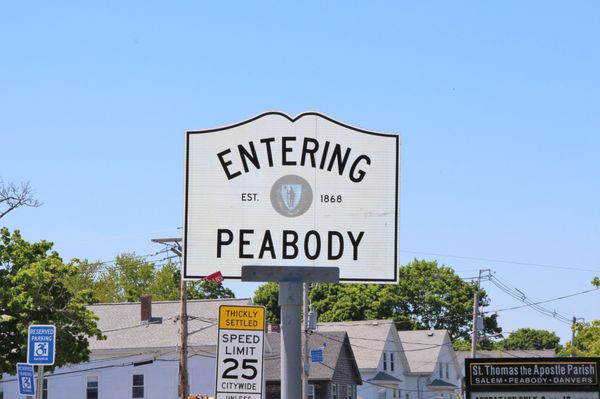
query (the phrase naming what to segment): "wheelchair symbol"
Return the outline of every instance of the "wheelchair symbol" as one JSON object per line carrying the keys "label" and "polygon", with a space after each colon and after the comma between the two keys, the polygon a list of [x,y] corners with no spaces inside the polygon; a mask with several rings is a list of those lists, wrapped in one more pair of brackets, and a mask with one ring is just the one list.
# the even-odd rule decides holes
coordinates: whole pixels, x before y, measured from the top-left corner
{"label": "wheelchair symbol", "polygon": [[22,377],[22,387],[26,390],[28,390],[32,388],[32,382],[30,377]]}
{"label": "wheelchair symbol", "polygon": [[47,356],[49,348],[48,349],[49,344],[45,342],[40,342],[42,343],[35,343],[34,346],[34,354],[37,356]]}

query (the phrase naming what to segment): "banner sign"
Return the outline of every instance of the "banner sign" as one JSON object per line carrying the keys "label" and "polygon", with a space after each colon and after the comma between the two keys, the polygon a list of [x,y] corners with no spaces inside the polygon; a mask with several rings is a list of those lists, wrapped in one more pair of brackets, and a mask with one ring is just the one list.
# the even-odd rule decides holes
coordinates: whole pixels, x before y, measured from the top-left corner
{"label": "banner sign", "polygon": [[237,306],[221,305],[219,309],[219,328],[217,350],[216,399],[261,399],[263,390],[263,370],[265,318],[266,316],[265,307],[259,306]]}
{"label": "banner sign", "polygon": [[600,385],[598,374],[600,358],[499,358],[465,359],[465,368],[466,399],[599,399]]}
{"label": "banner sign", "polygon": [[598,362],[594,360],[582,360],[574,361],[570,358],[550,359],[542,359],[536,358],[536,360],[514,359],[504,359],[500,362],[496,360],[484,359],[467,359],[467,382],[471,387],[506,386],[512,387],[525,385],[552,386],[583,386],[598,385]]}
{"label": "banner sign", "polygon": [[188,279],[202,279],[219,269],[225,279],[241,279],[241,267],[245,265],[340,267],[340,281],[365,282],[396,282],[399,263],[399,167],[400,139],[398,135],[373,132],[349,126],[315,112],[304,113],[294,118],[278,112],[269,112],[246,121],[222,128],[186,132],[183,278]]}

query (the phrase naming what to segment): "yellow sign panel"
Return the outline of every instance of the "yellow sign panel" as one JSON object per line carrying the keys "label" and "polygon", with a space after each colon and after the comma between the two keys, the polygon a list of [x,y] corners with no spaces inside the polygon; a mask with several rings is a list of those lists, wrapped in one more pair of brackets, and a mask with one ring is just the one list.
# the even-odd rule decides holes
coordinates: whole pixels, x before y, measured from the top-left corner
{"label": "yellow sign panel", "polygon": [[251,330],[264,331],[265,327],[265,308],[261,306],[234,306],[222,305],[219,309],[219,329],[238,330]]}

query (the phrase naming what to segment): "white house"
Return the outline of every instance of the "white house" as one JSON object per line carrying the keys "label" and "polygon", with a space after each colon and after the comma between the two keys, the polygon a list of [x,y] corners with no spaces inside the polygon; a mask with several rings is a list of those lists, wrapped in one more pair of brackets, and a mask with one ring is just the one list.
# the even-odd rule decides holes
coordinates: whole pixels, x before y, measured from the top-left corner
{"label": "white house", "polygon": [[402,399],[403,381],[403,376],[408,370],[407,360],[394,323],[390,320],[371,320],[369,321],[359,321],[332,323],[319,323],[317,332],[322,331],[346,331],[350,341],[364,385],[358,387],[357,394],[357,399]]}
{"label": "white house", "polygon": [[[179,301],[154,302],[149,302],[142,306],[141,302],[91,305],[89,309],[99,316],[98,325],[108,339],[100,341],[90,340],[91,357],[89,362],[59,368],[45,375],[44,399],[177,399],[179,395],[178,381],[179,325]],[[217,300],[188,300],[189,394],[214,394],[216,361],[215,353],[218,336],[218,309],[220,305],[251,305],[250,299],[221,299]],[[19,399],[15,376],[4,375],[0,385],[3,399]],[[267,353],[271,348],[265,347]]]}
{"label": "white house", "polygon": [[447,330],[415,330],[413,331],[399,331],[399,335],[409,367],[404,377],[404,399],[451,399],[460,395],[462,372],[455,352],[452,347],[452,343]]}

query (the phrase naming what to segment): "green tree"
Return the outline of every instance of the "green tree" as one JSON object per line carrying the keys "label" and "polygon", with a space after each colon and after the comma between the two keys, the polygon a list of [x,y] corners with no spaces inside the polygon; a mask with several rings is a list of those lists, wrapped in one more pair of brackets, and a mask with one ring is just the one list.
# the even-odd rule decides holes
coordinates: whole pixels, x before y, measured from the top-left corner
{"label": "green tree", "polygon": [[[399,270],[399,284],[317,284],[310,292],[311,305],[318,313],[320,321],[340,321],[374,319],[394,319],[399,329],[447,329],[452,338],[468,338],[471,333],[473,296],[477,289],[473,283],[464,282],[450,267],[440,266],[435,262],[414,260]],[[266,306],[268,319],[272,322],[279,322],[279,309],[277,303],[278,288],[273,282],[259,287],[255,294],[254,302]],[[484,317],[484,331],[488,336],[500,333],[496,315]],[[480,305],[486,304],[488,299],[484,290],[479,290]]]}
{"label": "green tree", "polygon": [[600,320],[596,320],[590,323],[577,323],[575,326],[575,346],[571,342],[567,342],[564,347],[559,353],[560,356],[571,356],[569,355],[586,357],[595,356],[600,356]]}
{"label": "green tree", "polygon": [[498,348],[506,350],[533,350],[552,349],[556,350],[560,347],[559,343],[561,339],[555,333],[546,330],[527,328],[521,328],[510,333],[508,337],[498,342]]}
{"label": "green tree", "polygon": [[280,322],[280,308],[278,303],[279,287],[277,283],[273,282],[269,282],[258,287],[254,294],[253,303],[257,305],[266,306],[266,319],[268,323],[279,324]]}
{"label": "green tree", "polygon": [[[69,287],[74,290],[80,290],[86,288],[92,288],[97,301],[104,303],[125,302],[131,302],[138,301],[143,295],[151,294],[156,301],[171,300],[178,300],[180,296],[180,286],[181,276],[179,266],[173,262],[169,262],[160,267],[132,253],[125,253],[117,256],[114,263],[107,266],[97,262],[93,263],[86,261],[77,261],[76,265],[79,269],[79,274],[69,281]],[[225,287],[220,283],[202,281],[188,282],[187,293],[188,299],[204,299],[231,298],[235,297],[233,291]]]}
{"label": "green tree", "polygon": [[103,339],[101,332],[97,327],[95,315],[85,307],[94,300],[89,289],[74,293],[67,286],[67,281],[79,272],[75,264],[65,264],[55,251],[51,251],[52,243],[44,241],[30,243],[24,240],[18,230],[11,233],[3,227],[0,231],[0,372],[14,373],[16,363],[26,361],[27,331],[30,324],[54,324],[57,329],[56,343],[57,348],[55,365],[49,369],[69,363],[80,363],[89,359],[89,338]]}

